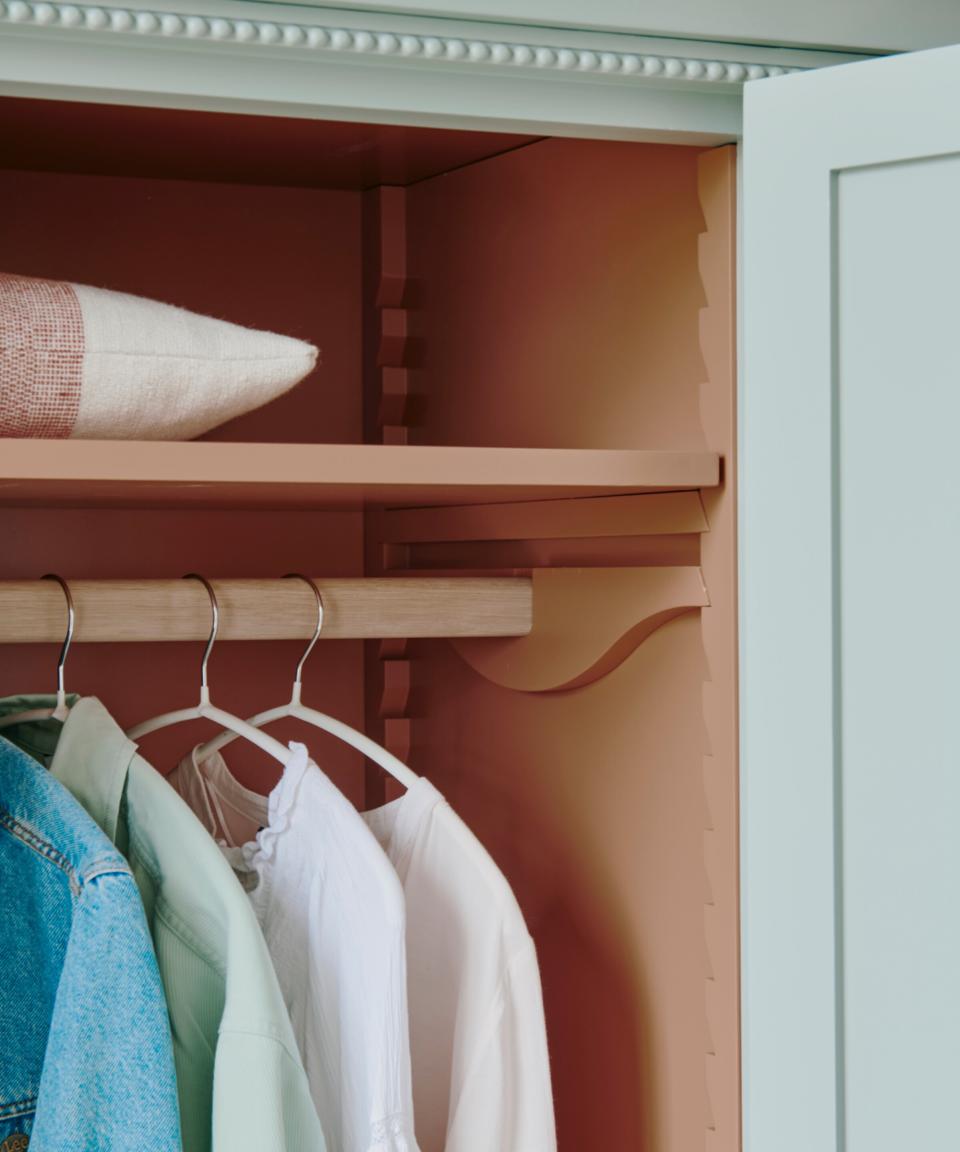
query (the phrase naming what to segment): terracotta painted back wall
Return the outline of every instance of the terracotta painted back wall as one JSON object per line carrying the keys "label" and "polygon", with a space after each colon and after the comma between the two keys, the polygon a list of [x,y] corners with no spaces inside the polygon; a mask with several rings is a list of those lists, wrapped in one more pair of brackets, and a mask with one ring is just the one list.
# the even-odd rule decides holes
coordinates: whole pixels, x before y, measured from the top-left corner
{"label": "terracotta painted back wall", "polygon": [[[0,242],[4,270],[77,281],[140,294],[240,323],[308,339],[321,348],[322,364],[287,397],[210,433],[210,439],[353,442],[362,440],[360,381],[360,209],[358,192],[39,172],[1,171],[0,176]],[[347,576],[362,573],[362,510],[316,511],[0,509],[0,578],[31,578],[53,570],[66,577],[174,577],[196,570],[210,576],[279,576],[297,570]],[[201,645],[76,645],[71,653],[66,679],[69,689],[99,695],[124,725],[163,711],[192,704],[197,691]],[[286,699],[299,653],[297,644],[221,644],[209,666],[213,700],[243,715]],[[331,642],[316,649],[305,675],[305,700],[362,725],[362,642]],[[0,649],[0,693],[47,690],[54,686],[56,652],[45,645]],[[212,728],[203,722],[146,738],[144,752],[163,771]],[[325,761],[355,799],[361,799],[362,771],[356,753],[332,742]],[[237,741],[229,755],[247,781],[269,787],[276,774],[257,751]],[[303,739],[302,729],[293,725],[285,735]],[[123,135],[117,138],[118,157],[123,158]]]}

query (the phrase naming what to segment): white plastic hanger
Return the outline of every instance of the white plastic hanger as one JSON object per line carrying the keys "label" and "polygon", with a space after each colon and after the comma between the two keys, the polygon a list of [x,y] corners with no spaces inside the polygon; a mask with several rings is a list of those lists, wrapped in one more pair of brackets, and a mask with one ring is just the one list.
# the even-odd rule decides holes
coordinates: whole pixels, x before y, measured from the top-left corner
{"label": "white plastic hanger", "polygon": [[[418,782],[419,777],[401,761],[368,737],[340,721],[306,706],[301,703],[302,681],[302,670],[322,631],[324,608],[321,594],[313,580],[299,574],[291,574],[289,578],[301,579],[310,586],[316,598],[318,614],[316,629],[297,666],[290,702],[252,716],[246,723],[257,728],[277,720],[291,717],[328,732],[359,751],[366,757],[380,766],[401,784],[408,789]],[[224,731],[198,749],[197,756],[201,760],[224,747],[235,739],[236,733]]]}
{"label": "white plastic hanger", "polygon": [[259,730],[238,717],[211,704],[206,667],[219,630],[219,608],[215,593],[211,585],[203,576],[191,573],[183,578],[199,580],[206,589],[210,600],[212,617],[211,629],[202,660],[200,700],[197,706],[166,713],[144,721],[128,730],[126,734],[130,739],[135,740],[161,729],[198,718],[210,719],[236,736],[241,736],[258,747],[285,766],[291,761],[292,753],[273,737]]}
{"label": "white plastic hanger", "polygon": [[75,611],[72,596],[66,581],[57,574],[46,574],[41,578],[56,581],[61,587],[65,595],[67,610],[67,632],[59,655],[57,667],[57,702],[55,708],[34,709],[8,715],[0,719],[0,729],[23,723],[45,719],[53,719],[63,723],[69,714],[64,685],[64,671],[66,659],[72,642],[75,628]]}

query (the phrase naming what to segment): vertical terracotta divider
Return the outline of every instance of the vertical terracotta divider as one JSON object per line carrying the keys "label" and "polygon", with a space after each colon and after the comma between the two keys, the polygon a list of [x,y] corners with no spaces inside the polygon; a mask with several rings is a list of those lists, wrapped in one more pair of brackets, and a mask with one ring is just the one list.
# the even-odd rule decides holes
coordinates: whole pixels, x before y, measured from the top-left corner
{"label": "vertical terracotta divider", "polygon": [[[732,556],[732,539],[711,565],[719,596],[711,625],[686,612],[663,625],[606,675],[565,691],[524,691],[488,680],[444,642],[416,642],[412,698],[415,765],[441,789],[508,876],[536,943],[543,983],[561,1150],[600,1149],[682,1152],[737,1145],[736,980],[728,979],[726,943],[737,935],[735,828],[718,805],[714,817],[722,867],[709,871],[716,907],[705,910],[704,773],[735,803],[735,755],[714,720],[709,725],[715,768],[705,765],[704,684],[708,651],[716,686],[733,684],[714,634],[724,635],[733,598],[724,591],[722,556]],[[429,396],[429,408],[417,411],[410,439],[424,443],[702,449],[729,444],[712,408],[730,404],[731,373],[707,335],[731,316],[717,262],[733,239],[713,200],[716,171],[692,148],[551,139],[411,187],[407,191],[413,334],[430,338],[427,354],[417,358],[417,392]],[[580,568],[603,595],[597,566],[623,564],[622,536],[604,536],[604,498],[599,498],[574,555],[549,542],[556,505],[532,508],[510,554],[497,542],[467,541],[433,552],[427,524],[407,536],[413,559],[472,566],[526,560],[531,567]],[[701,525],[695,521],[682,565],[698,565]],[[732,1071],[732,1099],[719,1099],[714,1068]],[[734,919],[710,932],[711,970],[706,960],[705,916]],[[629,535],[643,531],[644,515],[627,516]],[[640,566],[662,565],[664,556],[650,548]],[[717,517],[711,525],[720,536],[734,525]],[[710,303],[702,349],[700,308]],[[584,624],[573,600],[570,620]]]}
{"label": "vertical terracotta divider", "polygon": [[706,1054],[707,1126],[705,1145],[708,1152],[736,1152],[740,1147],[739,938],[738,809],[736,474],[734,464],[736,445],[735,274],[736,255],[736,148],[727,146],[700,155],[698,187],[705,223],[698,250],[705,304],[700,313],[700,344],[707,375],[701,391],[701,418],[709,449],[721,452],[725,463],[721,486],[700,493],[709,527],[701,539],[701,567],[711,603],[701,610],[701,630],[708,673],[702,694],[706,749],[703,761],[706,816],[704,838],[707,1050]]}
{"label": "vertical terracotta divider", "polygon": [[[365,443],[406,444],[409,407],[408,331],[407,314],[406,193],[403,187],[380,187],[364,192],[362,220],[363,242],[363,413]],[[404,762],[410,753],[410,718],[406,715],[410,683],[407,640],[392,640],[365,644],[365,709],[367,732]],[[365,571],[368,576],[380,575],[397,560],[395,547],[382,544],[382,509],[368,508],[365,512]],[[365,803],[370,808],[386,800],[386,782],[379,768],[368,764],[365,774]]]}

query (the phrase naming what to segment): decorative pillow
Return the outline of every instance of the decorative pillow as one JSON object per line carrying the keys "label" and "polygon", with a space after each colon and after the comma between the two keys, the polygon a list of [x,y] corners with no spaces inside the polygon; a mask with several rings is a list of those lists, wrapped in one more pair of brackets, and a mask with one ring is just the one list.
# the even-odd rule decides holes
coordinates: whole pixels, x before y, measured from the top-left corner
{"label": "decorative pillow", "polygon": [[186,440],[279,397],[310,372],[317,362],[317,349],[299,340],[246,328],[136,296],[80,285],[0,273],[0,437],[156,440]]}

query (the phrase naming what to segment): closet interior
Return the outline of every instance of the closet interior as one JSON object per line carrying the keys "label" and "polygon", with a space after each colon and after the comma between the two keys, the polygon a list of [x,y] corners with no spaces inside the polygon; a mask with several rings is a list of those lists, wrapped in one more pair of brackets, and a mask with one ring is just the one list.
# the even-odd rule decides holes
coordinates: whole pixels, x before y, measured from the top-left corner
{"label": "closet interior", "polygon": [[[208,608],[203,590],[180,577],[201,572],[223,590],[224,636],[209,664],[213,699],[243,717],[283,698],[313,624],[311,592],[285,573],[306,572],[327,592],[327,630],[304,669],[304,701],[366,732],[436,784],[488,848],[518,895],[541,965],[560,1149],[682,1151],[739,1147],[734,412],[735,150],[4,98],[0,103],[0,239],[4,270],[126,291],[316,343],[322,363],[290,394],[189,444],[5,440],[0,445],[0,693],[52,690],[64,618],[62,592],[39,576],[56,571],[77,589],[77,636],[66,666],[66,690],[100,696],[121,724],[195,703]],[[85,639],[84,605],[110,581],[160,581],[177,628],[150,620],[125,632],[191,641]],[[311,753],[357,806],[389,800],[394,786],[347,745],[311,732]],[[144,738],[143,754],[162,771],[212,728],[203,722]],[[240,741],[231,762],[244,783],[267,792],[279,767]],[[274,605],[272,639],[250,639],[264,603]],[[292,721],[270,729],[281,740],[305,738]],[[123,609],[125,621],[151,603],[150,589]]]}

